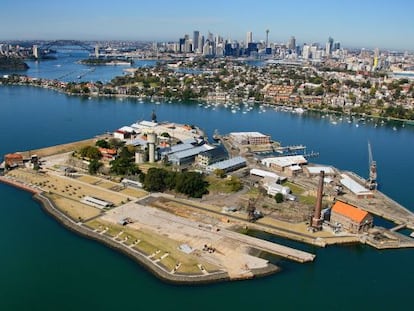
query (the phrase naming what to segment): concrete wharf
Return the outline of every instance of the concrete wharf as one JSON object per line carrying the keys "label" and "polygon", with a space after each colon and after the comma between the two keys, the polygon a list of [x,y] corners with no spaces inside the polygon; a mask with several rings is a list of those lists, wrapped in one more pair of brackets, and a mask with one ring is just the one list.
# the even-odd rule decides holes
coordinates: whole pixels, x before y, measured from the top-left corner
{"label": "concrete wharf", "polygon": [[315,255],[310,253],[295,249],[285,246],[264,240],[253,237],[235,232],[226,230],[226,237],[234,239],[247,245],[252,248],[264,251],[275,255],[295,261],[303,263],[312,261],[315,259]]}

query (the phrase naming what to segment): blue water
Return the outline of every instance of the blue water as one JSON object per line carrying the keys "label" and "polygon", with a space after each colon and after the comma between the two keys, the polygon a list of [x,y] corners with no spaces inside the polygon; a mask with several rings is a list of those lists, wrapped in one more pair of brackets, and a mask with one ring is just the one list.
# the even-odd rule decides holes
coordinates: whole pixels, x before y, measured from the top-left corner
{"label": "blue water", "polygon": [[57,50],[56,59],[44,60],[37,61],[31,60],[26,61],[29,67],[28,71],[0,71],[0,75],[5,74],[17,73],[39,78],[55,79],[67,82],[94,82],[99,81],[106,83],[113,79],[116,76],[121,76],[125,74],[124,69],[131,68],[147,67],[152,66],[156,63],[156,61],[150,60],[136,60],[132,66],[89,66],[78,63],[82,59],[87,59],[89,56],[89,52],[80,50],[74,48],[74,50]]}
{"label": "blue water", "polygon": [[[286,261],[280,261],[283,271],[277,275],[249,281],[190,287],[170,285],[160,282],[134,262],[99,244],[79,237],[63,228],[43,212],[28,194],[0,183],[2,203],[0,207],[0,310],[114,310],[119,309],[188,310],[192,309],[203,310],[267,310],[271,309],[292,310],[384,310],[410,308],[413,277],[414,249],[378,251],[366,246],[329,247],[325,249],[312,248],[318,257],[314,263],[302,265]],[[411,180],[414,170],[411,160],[414,153],[414,127],[397,128],[395,132],[391,126],[374,126],[373,122],[357,126],[345,122],[335,125],[317,115],[297,115],[274,111],[268,107],[264,114],[257,108],[246,114],[234,113],[225,108],[208,109],[193,103],[164,103],[157,105],[129,100],[72,97],[52,91],[28,87],[4,87],[0,88],[0,102],[2,114],[0,156],[10,152],[31,149],[87,138],[150,117],[153,108],[159,119],[200,125],[210,136],[216,128],[221,132],[257,130],[268,134],[285,144],[304,144],[322,155],[314,161],[354,171],[363,176],[368,174],[367,140],[370,140],[377,163],[382,191],[414,210]]]}

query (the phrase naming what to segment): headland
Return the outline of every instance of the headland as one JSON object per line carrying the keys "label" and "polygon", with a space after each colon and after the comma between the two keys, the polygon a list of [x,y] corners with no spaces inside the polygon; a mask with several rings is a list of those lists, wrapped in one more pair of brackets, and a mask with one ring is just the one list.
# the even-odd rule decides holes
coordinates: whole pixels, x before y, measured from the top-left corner
{"label": "headland", "polygon": [[[211,144],[204,138],[204,134],[198,127],[167,122],[157,123],[155,113],[151,121],[143,121],[85,141],[6,155],[1,181],[31,192],[47,212],[63,225],[76,233],[104,244],[131,257],[161,279],[169,282],[190,284],[245,279],[271,274],[280,270],[265,254],[302,263],[314,261],[314,254],[257,238],[252,233],[259,231],[321,247],[334,244],[365,243],[380,249],[414,247],[413,239],[397,232],[402,228],[414,229],[414,214],[375,189],[368,189],[366,181],[352,173],[341,171],[331,166],[308,163],[305,155],[290,155],[301,150],[301,146],[281,146],[266,135],[255,132],[230,133],[226,136],[214,135],[221,145]],[[209,194],[186,193],[178,185],[189,177],[193,183],[198,177],[185,172],[196,170],[208,185]],[[373,217],[383,217],[397,224],[391,231],[373,225]],[[154,183],[158,185],[174,177],[177,184],[173,187],[154,190],[152,182],[156,176],[163,176]],[[126,160],[132,167],[139,166],[140,172],[134,170],[122,174],[113,168]],[[95,166],[93,156],[94,145],[100,153],[98,170],[90,172]],[[277,156],[263,156],[264,151],[282,153]],[[227,159],[219,149],[224,147],[228,151]]]}

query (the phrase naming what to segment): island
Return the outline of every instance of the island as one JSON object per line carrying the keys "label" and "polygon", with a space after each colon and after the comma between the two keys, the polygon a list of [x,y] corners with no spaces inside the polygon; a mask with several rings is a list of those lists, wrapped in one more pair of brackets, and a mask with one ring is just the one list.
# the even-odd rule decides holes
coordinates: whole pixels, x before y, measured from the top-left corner
{"label": "island", "polygon": [[119,66],[129,66],[133,64],[132,60],[125,59],[111,58],[87,58],[89,59],[84,59],[79,62],[82,64],[92,66],[108,65]]}
{"label": "island", "polygon": [[[366,180],[351,172],[342,171],[332,166],[310,163],[307,159],[317,154],[307,154],[305,146],[282,146],[268,135],[257,132],[234,132],[223,135],[215,133],[215,143],[210,143],[204,132],[195,125],[169,122],[158,122],[154,111],[150,121],[139,121],[91,139],[34,150],[6,154],[1,167],[0,181],[33,193],[46,211],[63,225],[78,234],[106,245],[129,256],[161,279],[168,282],[190,284],[246,279],[272,274],[281,270],[277,263],[282,258],[302,263],[313,262],[315,254],[262,239],[264,233],[321,247],[337,244],[362,243],[381,249],[414,247],[414,239],[397,231],[403,228],[414,230],[414,214],[377,190],[375,160],[371,161],[369,178]],[[375,217],[382,217],[396,224],[391,230],[374,225]]]}
{"label": "island", "polygon": [[11,71],[19,70],[23,71],[28,69],[29,67],[21,58],[17,57],[9,57],[2,55],[0,55],[0,70]]}

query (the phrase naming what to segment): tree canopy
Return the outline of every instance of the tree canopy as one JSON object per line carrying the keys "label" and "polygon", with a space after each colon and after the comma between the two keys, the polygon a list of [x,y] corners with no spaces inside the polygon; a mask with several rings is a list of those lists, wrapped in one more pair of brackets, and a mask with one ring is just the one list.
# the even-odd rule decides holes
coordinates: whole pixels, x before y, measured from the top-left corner
{"label": "tree canopy", "polygon": [[163,192],[167,190],[175,190],[176,192],[185,194],[191,197],[202,197],[202,195],[208,193],[207,187],[209,183],[204,180],[203,175],[196,172],[183,172],[179,173],[168,171],[164,169],[158,168],[150,168],[144,178],[143,184],[145,190],[153,192]]}
{"label": "tree canopy", "polygon": [[98,148],[94,146],[86,146],[82,148],[81,149],[79,152],[81,157],[83,157],[87,158],[91,160],[98,160],[102,158],[102,155]]}

